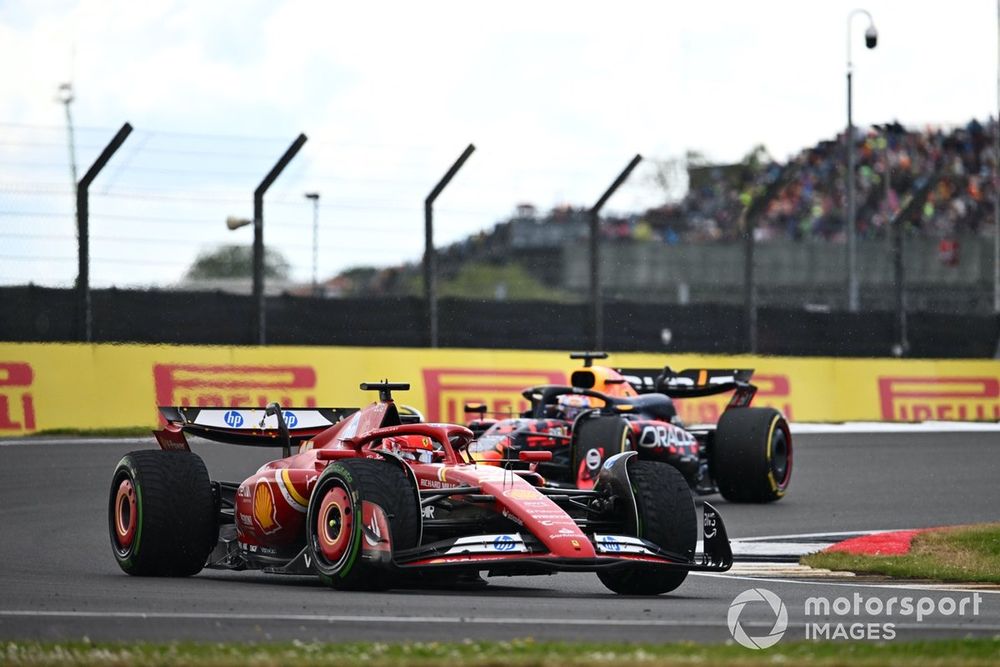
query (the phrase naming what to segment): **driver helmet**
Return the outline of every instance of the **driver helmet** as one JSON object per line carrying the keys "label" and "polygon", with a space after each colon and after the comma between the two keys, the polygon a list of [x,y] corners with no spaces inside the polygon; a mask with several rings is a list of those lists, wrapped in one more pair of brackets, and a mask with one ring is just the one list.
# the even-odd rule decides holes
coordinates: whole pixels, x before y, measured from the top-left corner
{"label": "driver helmet", "polygon": [[569,420],[573,420],[582,412],[591,406],[589,397],[573,394],[568,394],[557,397],[557,404],[565,419]]}
{"label": "driver helmet", "polygon": [[422,463],[429,463],[433,461],[436,448],[432,440],[428,437],[415,435],[406,435],[386,438],[385,442],[392,451],[406,460],[415,461]]}

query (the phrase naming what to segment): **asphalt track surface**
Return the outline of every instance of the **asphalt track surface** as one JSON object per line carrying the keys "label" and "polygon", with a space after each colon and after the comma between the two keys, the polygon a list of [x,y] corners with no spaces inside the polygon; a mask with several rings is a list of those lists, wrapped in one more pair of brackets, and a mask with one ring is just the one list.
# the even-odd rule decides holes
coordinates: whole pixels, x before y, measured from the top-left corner
{"label": "asphalt track surface", "polygon": [[[112,558],[107,531],[106,506],[111,472],[122,453],[154,447],[152,440],[68,441],[45,444],[0,444],[0,639],[185,640],[233,641],[449,640],[530,637],[541,640],[730,641],[727,614],[736,595],[756,586],[776,593],[787,606],[789,624],[785,639],[803,639],[807,622],[893,623],[896,638],[1000,637],[1000,591],[983,591],[976,616],[967,605],[965,615],[933,613],[919,622],[912,616],[873,616],[864,611],[826,619],[805,616],[805,600],[810,597],[878,599],[884,604],[890,597],[929,597],[936,606],[945,595],[959,601],[974,595],[971,591],[921,588],[918,583],[899,588],[881,579],[806,580],[773,576],[693,575],[674,593],[652,598],[618,596],[606,591],[594,575],[580,574],[492,579],[485,589],[412,589],[373,594],[334,592],[309,577],[286,577],[248,572],[207,571],[188,579],[135,578],[123,575]],[[923,527],[1000,520],[1000,432],[971,433],[798,434],[792,484],[787,498],[767,506],[735,505],[710,496],[723,515],[732,537]],[[206,443],[196,447],[216,479],[241,480],[272,455],[269,451]],[[762,602],[746,606],[739,622],[750,635],[765,635],[776,618]]]}

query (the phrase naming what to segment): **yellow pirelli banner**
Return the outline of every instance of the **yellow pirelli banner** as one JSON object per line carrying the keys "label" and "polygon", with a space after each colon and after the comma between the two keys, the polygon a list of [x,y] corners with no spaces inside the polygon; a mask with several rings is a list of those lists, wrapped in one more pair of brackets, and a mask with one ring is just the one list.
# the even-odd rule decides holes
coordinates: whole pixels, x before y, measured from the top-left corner
{"label": "yellow pirelli banner", "polygon": [[[569,374],[579,366],[563,352],[317,347],[235,347],[0,343],[0,436],[21,435],[53,429],[93,429],[157,425],[156,405],[229,406],[262,406],[273,400],[285,406],[358,407],[374,398],[358,389],[359,382],[387,379],[411,384],[412,390],[397,395],[397,400],[420,409],[430,421],[465,422],[463,407],[468,402],[484,402],[492,412],[517,412],[527,407],[520,390],[543,383],[568,383]],[[631,368],[754,368],[759,391],[754,404],[779,408],[793,421],[849,421],[1000,420],[1000,361],[888,360],[613,353],[609,365]],[[687,423],[715,421],[725,404],[726,396],[678,402],[679,413]]]}

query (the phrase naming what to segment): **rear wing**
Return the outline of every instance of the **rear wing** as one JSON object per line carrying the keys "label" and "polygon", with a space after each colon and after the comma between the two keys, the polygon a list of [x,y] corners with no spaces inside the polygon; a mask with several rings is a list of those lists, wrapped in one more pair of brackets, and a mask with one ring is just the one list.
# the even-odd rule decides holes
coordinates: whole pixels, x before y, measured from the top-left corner
{"label": "rear wing", "polygon": [[662,369],[616,369],[639,394],[650,393],[661,393],[674,398],[695,398],[719,394],[734,390],[737,391],[729,405],[748,405],[756,392],[756,387],[750,382],[754,369],[687,369],[680,371],[674,371],[667,366]]}
{"label": "rear wing", "polygon": [[360,408],[289,408],[281,410],[288,433],[287,440],[281,432],[276,413],[266,417],[264,408],[234,408],[171,406],[160,406],[159,411],[167,425],[164,429],[153,432],[162,449],[188,449],[184,434],[189,434],[224,443],[248,446],[273,447],[285,447],[291,444],[298,444],[320,433]]}

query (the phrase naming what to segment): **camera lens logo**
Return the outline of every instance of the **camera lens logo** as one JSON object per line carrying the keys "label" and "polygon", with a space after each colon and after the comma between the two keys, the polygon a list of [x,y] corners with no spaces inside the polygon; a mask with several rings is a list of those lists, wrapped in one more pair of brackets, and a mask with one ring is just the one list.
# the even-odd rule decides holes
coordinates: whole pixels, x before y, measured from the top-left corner
{"label": "camera lens logo", "polygon": [[[787,609],[781,599],[771,591],[761,588],[755,588],[744,591],[737,596],[730,605],[727,617],[728,626],[735,641],[746,648],[753,649],[766,649],[776,644],[782,637],[786,630],[788,623]],[[772,628],[765,636],[749,636],[740,623],[740,618],[745,606],[755,602],[763,602],[767,604],[774,617],[774,622]]]}

